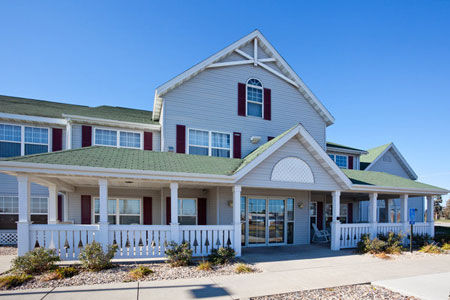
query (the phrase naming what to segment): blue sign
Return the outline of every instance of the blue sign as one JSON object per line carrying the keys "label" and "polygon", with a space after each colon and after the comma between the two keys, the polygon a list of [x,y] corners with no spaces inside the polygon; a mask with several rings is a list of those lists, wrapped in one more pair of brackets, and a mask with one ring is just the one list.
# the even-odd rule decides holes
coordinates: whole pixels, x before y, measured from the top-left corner
{"label": "blue sign", "polygon": [[410,208],[409,213],[409,221],[411,225],[414,225],[415,223],[415,210],[414,208]]}

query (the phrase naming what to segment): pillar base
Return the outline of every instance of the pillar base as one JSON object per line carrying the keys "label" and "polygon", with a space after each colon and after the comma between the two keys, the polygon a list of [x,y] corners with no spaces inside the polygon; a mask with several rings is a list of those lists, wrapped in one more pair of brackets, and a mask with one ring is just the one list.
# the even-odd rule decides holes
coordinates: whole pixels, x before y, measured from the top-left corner
{"label": "pillar base", "polygon": [[340,223],[341,225],[340,221],[335,221],[331,222],[331,250],[336,251],[340,250]]}
{"label": "pillar base", "polygon": [[17,221],[17,230],[18,238],[17,242],[18,250],[18,256],[21,256],[31,250],[30,244],[29,225],[32,223],[28,222],[19,221],[18,223]]}

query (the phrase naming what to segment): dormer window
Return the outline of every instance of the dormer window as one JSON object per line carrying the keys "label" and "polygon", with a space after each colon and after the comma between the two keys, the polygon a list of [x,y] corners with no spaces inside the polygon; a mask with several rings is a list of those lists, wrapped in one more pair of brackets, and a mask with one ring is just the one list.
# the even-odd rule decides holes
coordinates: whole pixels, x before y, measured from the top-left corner
{"label": "dormer window", "polygon": [[259,80],[252,78],[247,81],[246,88],[246,92],[247,116],[263,117],[263,88],[262,84]]}

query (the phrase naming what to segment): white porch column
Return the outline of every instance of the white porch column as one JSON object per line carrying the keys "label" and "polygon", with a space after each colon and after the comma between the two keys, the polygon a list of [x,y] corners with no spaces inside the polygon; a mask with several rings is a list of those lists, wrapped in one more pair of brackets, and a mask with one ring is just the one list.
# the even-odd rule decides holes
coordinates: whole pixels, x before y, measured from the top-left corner
{"label": "white porch column", "polygon": [[49,192],[48,205],[48,224],[57,224],[58,222],[58,218],[57,213],[58,215],[58,193],[57,186],[55,185],[50,185],[48,188]]}
{"label": "white porch column", "polygon": [[241,185],[237,185],[232,187],[233,195],[233,214],[234,236],[234,240],[233,242],[235,251],[237,256],[241,256],[241,222],[240,218],[241,196]]}
{"label": "white porch column", "polygon": [[430,236],[434,237],[434,197],[432,196],[428,196],[426,197],[427,201],[427,222],[429,226],[429,232]]}
{"label": "white porch column", "polygon": [[376,193],[372,193],[370,194],[369,195],[369,221],[371,224],[371,237],[372,239],[376,237],[377,235],[377,200],[378,194]]}
{"label": "white porch column", "polygon": [[69,118],[67,121],[66,130],[66,149],[72,149],[72,122]]}
{"label": "white porch column", "polygon": [[29,235],[30,215],[30,182],[29,177],[24,175],[17,176],[18,186],[18,211],[19,213],[17,225],[18,239],[18,254],[19,256],[23,255],[30,250],[30,239]]}
{"label": "white porch column", "polygon": [[339,222],[338,218],[340,215],[340,196],[341,192],[339,191],[336,191],[332,192],[332,208],[331,237],[331,250],[340,250],[340,220]]}
{"label": "white porch column", "polygon": [[409,232],[410,228],[408,221],[408,194],[404,194],[400,196],[401,203],[401,221],[403,225],[403,231],[405,235]]}
{"label": "white porch column", "polygon": [[99,187],[99,237],[95,239],[102,244],[104,250],[106,250],[108,245],[108,229],[109,231],[108,224],[107,206],[108,198],[108,183],[107,179],[98,179]]}
{"label": "white porch column", "polygon": [[171,230],[171,240],[177,243],[179,243],[180,239],[179,234],[178,211],[178,187],[179,189],[178,183],[170,183],[171,201],[171,218],[170,222]]}

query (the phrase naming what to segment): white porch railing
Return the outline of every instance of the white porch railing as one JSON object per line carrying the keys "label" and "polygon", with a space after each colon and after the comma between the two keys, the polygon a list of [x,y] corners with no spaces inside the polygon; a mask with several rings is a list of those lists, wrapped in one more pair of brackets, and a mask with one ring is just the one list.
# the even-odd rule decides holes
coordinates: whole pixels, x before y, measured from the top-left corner
{"label": "white porch railing", "polygon": [[182,242],[187,242],[190,246],[193,251],[193,256],[205,256],[211,253],[211,250],[215,248],[225,247],[229,247],[234,248],[234,229],[233,225],[202,225],[198,226],[192,225],[184,225],[179,227],[180,238],[178,239]]}
{"label": "white porch railing", "polygon": [[165,250],[171,239],[170,225],[109,225],[108,240],[110,245],[115,244],[119,247],[114,258],[144,258],[165,257]]}
{"label": "white porch railing", "polygon": [[340,248],[355,248],[360,240],[362,235],[365,234],[370,234],[371,229],[371,225],[367,223],[364,223],[360,224],[339,224],[340,228]]}
{"label": "white porch railing", "polygon": [[99,233],[99,225],[74,225],[52,224],[32,224],[30,227],[30,245],[31,249],[37,247],[42,247],[56,250],[57,254],[63,260],[77,260],[81,249],[87,244],[95,240],[95,236]]}
{"label": "white porch railing", "polygon": [[[393,232],[397,234],[402,233],[406,235],[410,234],[410,225],[406,223],[406,227],[403,223],[377,223],[373,224],[369,223],[361,223],[359,224],[337,224],[338,228],[339,238],[340,242],[339,244],[341,249],[348,248],[355,248],[360,240],[363,234],[371,234],[371,236],[375,236],[378,234],[388,234],[389,232]],[[433,235],[433,223],[419,222],[421,223],[415,223],[413,227],[413,234],[424,235],[426,234]]]}

